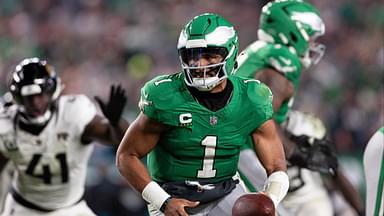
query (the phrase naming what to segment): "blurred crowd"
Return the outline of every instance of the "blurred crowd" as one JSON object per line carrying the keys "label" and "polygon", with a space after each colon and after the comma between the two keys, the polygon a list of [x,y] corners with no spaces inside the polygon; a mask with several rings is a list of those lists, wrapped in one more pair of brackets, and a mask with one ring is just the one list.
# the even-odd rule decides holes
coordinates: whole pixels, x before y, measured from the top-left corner
{"label": "blurred crowd", "polygon": [[[138,112],[137,104],[141,85],[156,75],[174,73],[180,70],[176,47],[177,41],[181,28],[193,17],[204,12],[215,12],[224,16],[236,26],[239,36],[241,50],[256,39],[259,13],[266,0],[213,0],[207,1],[164,0],[0,0],[0,93],[5,93],[9,74],[20,60],[27,57],[36,56],[47,60],[53,65],[66,86],[64,92],[70,94],[83,93],[91,97],[98,95],[106,98],[110,84],[121,83],[125,88],[129,97],[125,117],[131,121]],[[319,64],[304,73],[295,108],[313,113],[321,118],[329,129],[329,137],[333,140],[339,155],[353,155],[360,159],[367,140],[380,125],[384,125],[384,4],[378,0],[312,0],[311,3],[318,7],[325,22],[327,33],[319,40],[327,46],[325,55]],[[139,196],[129,188],[119,176],[114,165],[114,150],[97,146],[89,171],[87,200],[100,216],[119,215],[137,215],[144,214],[144,204]]]}

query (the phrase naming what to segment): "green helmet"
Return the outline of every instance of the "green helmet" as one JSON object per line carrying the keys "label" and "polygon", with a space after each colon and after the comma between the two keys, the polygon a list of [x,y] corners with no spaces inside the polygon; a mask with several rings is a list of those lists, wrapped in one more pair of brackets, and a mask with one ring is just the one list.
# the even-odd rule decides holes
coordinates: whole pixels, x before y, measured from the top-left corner
{"label": "green helmet", "polygon": [[320,17],[319,12],[314,6],[306,2],[299,0],[276,0],[276,1],[268,3],[262,8],[262,12],[260,18],[260,23],[258,33],[258,39],[273,43],[281,44],[289,47],[289,49],[300,57],[304,67],[308,67],[312,64],[316,64],[321,58],[324,53],[325,46],[321,44],[315,44],[314,42],[317,37],[323,35],[325,32],[325,28],[324,23]]}
{"label": "green helmet", "polygon": [[[188,86],[194,87],[202,91],[208,91],[212,89],[224,80],[233,70],[235,66],[236,59],[238,52],[238,37],[233,25],[221,16],[213,13],[204,13],[204,14],[194,17],[182,30],[180,34],[177,47],[180,60],[185,76],[185,81]],[[220,55],[223,59],[220,63],[207,65],[208,66],[190,65],[190,59],[199,59],[207,55]],[[199,77],[193,76],[194,71],[203,71],[204,75]],[[216,75],[212,76],[212,71],[214,71]],[[207,75],[208,71],[211,75]]]}

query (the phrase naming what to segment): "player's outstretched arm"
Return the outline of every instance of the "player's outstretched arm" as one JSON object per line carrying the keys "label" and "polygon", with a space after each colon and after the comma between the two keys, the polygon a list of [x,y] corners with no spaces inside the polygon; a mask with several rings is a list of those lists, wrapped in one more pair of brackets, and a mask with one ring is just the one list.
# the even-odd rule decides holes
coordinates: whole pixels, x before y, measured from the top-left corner
{"label": "player's outstretched arm", "polygon": [[277,207],[278,203],[284,198],[287,193],[289,185],[288,175],[286,173],[287,168],[286,165],[286,161],[283,146],[279,137],[276,131],[275,124],[273,120],[268,120],[260,126],[257,130],[253,132],[252,137],[254,142],[256,153],[267,172],[268,178],[266,183],[265,192],[271,198],[274,203],[275,207]]}
{"label": "player's outstretched arm", "polygon": [[95,139],[100,141],[104,144],[118,145],[128,127],[129,127],[129,123],[123,118],[122,119],[122,115],[127,99],[124,89],[119,85],[112,85],[110,91],[110,95],[108,101],[104,102],[103,100],[96,96],[95,99],[98,103],[102,112],[105,117],[97,115],[94,118],[86,127],[83,134],[83,140],[93,140]]}
{"label": "player's outstretched arm", "polygon": [[190,201],[183,199],[179,199],[173,198],[166,192],[155,182],[151,178],[145,166],[140,159],[149,153],[156,145],[162,133],[167,129],[165,125],[149,118],[142,113],[141,112],[134,122],[130,125],[119,146],[116,157],[116,164],[121,174],[128,182],[132,187],[142,194],[144,200],[161,210],[167,215],[187,215],[184,209],[186,207],[194,207],[199,203]]}

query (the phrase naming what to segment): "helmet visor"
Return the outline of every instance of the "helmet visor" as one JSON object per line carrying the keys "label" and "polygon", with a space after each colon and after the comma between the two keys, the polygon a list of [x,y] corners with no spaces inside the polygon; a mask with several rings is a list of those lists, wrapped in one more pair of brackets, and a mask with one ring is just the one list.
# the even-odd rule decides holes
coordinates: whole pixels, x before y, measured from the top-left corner
{"label": "helmet visor", "polygon": [[226,73],[222,70],[226,62],[225,58],[228,54],[227,49],[220,47],[208,47],[206,48],[193,48],[189,49],[183,48],[179,49],[179,54],[182,65],[183,70],[186,76],[186,83],[190,86],[200,88],[204,88],[208,90],[217,85],[222,79],[226,77]]}

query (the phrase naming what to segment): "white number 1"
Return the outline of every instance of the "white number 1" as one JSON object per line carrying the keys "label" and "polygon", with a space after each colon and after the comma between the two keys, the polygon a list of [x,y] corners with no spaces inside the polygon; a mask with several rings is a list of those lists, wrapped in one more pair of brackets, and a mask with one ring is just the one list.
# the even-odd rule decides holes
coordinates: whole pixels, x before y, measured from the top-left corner
{"label": "white number 1", "polygon": [[214,168],[213,170],[215,152],[217,143],[217,137],[215,136],[206,136],[202,141],[201,143],[204,147],[205,145],[205,150],[203,162],[203,168],[202,170],[198,170],[197,177],[202,178],[210,178],[215,176],[216,175],[216,171]]}

